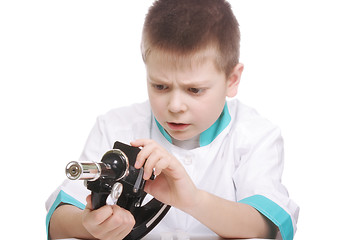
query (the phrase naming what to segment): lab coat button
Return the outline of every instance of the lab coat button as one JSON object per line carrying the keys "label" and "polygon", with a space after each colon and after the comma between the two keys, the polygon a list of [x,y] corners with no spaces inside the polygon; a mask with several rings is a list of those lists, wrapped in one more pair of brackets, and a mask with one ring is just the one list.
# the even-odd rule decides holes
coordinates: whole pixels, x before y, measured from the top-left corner
{"label": "lab coat button", "polygon": [[185,157],[184,160],[184,164],[187,165],[191,165],[192,164],[192,160],[191,157]]}

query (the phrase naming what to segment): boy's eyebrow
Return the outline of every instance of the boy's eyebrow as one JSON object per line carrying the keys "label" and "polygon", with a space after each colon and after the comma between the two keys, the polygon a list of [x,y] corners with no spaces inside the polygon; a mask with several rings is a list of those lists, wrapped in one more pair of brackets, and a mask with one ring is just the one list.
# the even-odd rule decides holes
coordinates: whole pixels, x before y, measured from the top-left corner
{"label": "boy's eyebrow", "polygon": [[147,77],[150,82],[163,83],[168,83],[170,82],[165,80],[149,75],[147,76],[149,77]]}
{"label": "boy's eyebrow", "polygon": [[206,78],[200,78],[202,79],[197,79],[187,80],[185,79],[181,84],[185,86],[200,86],[209,85],[211,82],[211,80]]}
{"label": "boy's eyebrow", "polygon": [[194,83],[194,81],[182,83],[183,86],[190,87],[201,87],[209,85],[209,81],[203,80],[199,81],[195,81]]}
{"label": "boy's eyebrow", "polygon": [[[181,85],[189,87],[200,86],[208,85],[210,81],[206,80],[208,79],[203,79],[201,80],[189,81],[185,81],[181,83]],[[148,78],[149,82],[153,82],[161,84],[169,84],[172,82],[165,79],[163,79],[151,76],[152,75],[148,75]]]}

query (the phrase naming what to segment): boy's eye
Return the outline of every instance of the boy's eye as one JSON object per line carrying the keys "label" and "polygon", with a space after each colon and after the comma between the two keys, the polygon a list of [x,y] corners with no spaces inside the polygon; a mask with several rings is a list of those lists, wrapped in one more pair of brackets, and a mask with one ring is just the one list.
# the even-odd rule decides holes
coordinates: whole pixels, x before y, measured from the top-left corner
{"label": "boy's eye", "polygon": [[167,89],[167,86],[159,84],[154,84],[153,86],[155,89],[160,91],[163,90]]}
{"label": "boy's eye", "polygon": [[190,92],[195,94],[199,94],[203,92],[203,89],[195,88],[189,88],[189,90]]}

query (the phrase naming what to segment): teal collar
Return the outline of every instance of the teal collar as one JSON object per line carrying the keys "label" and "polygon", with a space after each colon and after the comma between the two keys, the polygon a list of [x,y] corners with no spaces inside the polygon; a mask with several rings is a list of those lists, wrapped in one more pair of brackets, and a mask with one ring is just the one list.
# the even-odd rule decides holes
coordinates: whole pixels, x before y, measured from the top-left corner
{"label": "teal collar", "polygon": [[[223,110],[221,114],[214,124],[211,126],[206,130],[200,134],[199,142],[200,148],[209,144],[227,127],[231,120],[231,116],[230,116],[227,104],[226,102]],[[160,131],[165,138],[172,144],[172,140],[170,136],[160,124],[155,118],[155,120],[157,125]]]}

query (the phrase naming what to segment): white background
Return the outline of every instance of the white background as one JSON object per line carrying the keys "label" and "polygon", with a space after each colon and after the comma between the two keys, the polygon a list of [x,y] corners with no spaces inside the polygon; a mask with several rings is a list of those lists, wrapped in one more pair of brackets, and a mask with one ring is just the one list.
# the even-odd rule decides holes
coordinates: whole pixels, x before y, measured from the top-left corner
{"label": "white background", "polygon": [[[89,132],[98,116],[113,108],[146,100],[145,73],[139,48],[143,19],[151,1],[28,1],[0,1],[0,155],[1,167],[0,214],[2,222],[0,235],[2,239],[45,239],[45,211],[44,202],[64,177],[64,168],[67,162],[78,159]],[[285,167],[283,181],[289,190],[290,195],[301,207],[297,233],[294,239],[353,239],[358,237],[360,192],[359,153],[360,120],[359,111],[360,19],[359,8],[355,1],[264,1],[233,1],[232,6],[239,21],[242,35],[240,61],[246,64],[238,96],[244,103],[253,106],[264,116],[281,127],[285,142]]]}

